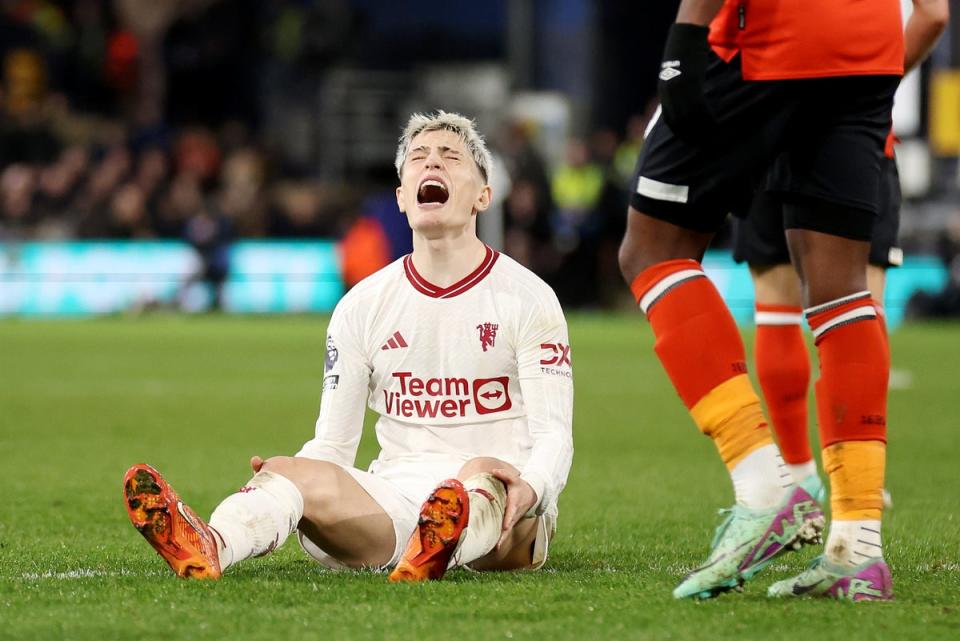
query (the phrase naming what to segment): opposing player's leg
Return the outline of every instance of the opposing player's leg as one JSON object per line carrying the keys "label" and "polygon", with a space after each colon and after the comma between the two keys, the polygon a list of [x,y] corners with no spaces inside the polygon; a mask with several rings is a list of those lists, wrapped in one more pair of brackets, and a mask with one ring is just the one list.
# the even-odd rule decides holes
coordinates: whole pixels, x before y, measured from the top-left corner
{"label": "opposing player's leg", "polygon": [[826,494],[811,450],[808,424],[807,397],[811,373],[810,361],[802,327],[803,317],[800,282],[792,265],[788,263],[769,266],[750,266],[756,293],[755,334],[755,358],[757,375],[783,458],[794,482],[802,486],[820,502]]}
{"label": "opposing player's leg", "polygon": [[734,220],[733,260],[749,265],[755,293],[755,356],[756,373],[783,458],[794,482],[800,484],[819,501],[823,500],[824,489],[811,451],[807,416],[807,395],[810,378],[810,361],[802,327],[803,319],[800,281],[791,263],[783,226],[783,204],[778,195],[764,190],[756,193],[745,216]]}
{"label": "opposing player's leg", "polygon": [[879,213],[872,232],[871,247],[867,277],[868,286],[877,309],[883,330],[888,360],[889,358],[889,346],[884,305],[884,294],[887,269],[899,267],[903,261],[903,252],[898,243],[899,222],[902,199],[898,169],[889,144],[881,163],[879,199]]}
{"label": "opposing player's leg", "polygon": [[383,509],[344,468],[332,463],[293,457],[274,457],[265,462],[254,458],[255,474],[242,489],[220,502],[207,524],[190,510],[156,471],[145,465],[132,466],[124,480],[129,517],[137,528],[179,576],[216,578],[231,565],[251,557],[268,554],[280,546],[293,531],[299,528],[307,539],[348,567],[383,566],[392,558],[396,546],[392,520]]}
{"label": "opposing player's leg", "polygon": [[[892,599],[892,582],[882,555],[880,532],[886,444],[886,394],[889,368],[881,326],[865,280],[869,242],[803,229],[788,229],[788,240],[803,275],[808,322],[812,328],[820,360],[821,377],[816,385],[818,419],[820,427],[824,466],[830,480],[832,521],[824,557],[799,576],[772,585],[768,593],[774,596],[810,594],[855,599]],[[857,214],[838,210],[836,205],[818,203],[809,205],[821,211],[832,211],[835,217]]]}
{"label": "opposing player's leg", "polygon": [[441,578],[449,567],[468,566],[477,570],[510,570],[528,568],[534,566],[533,551],[542,517],[522,519],[509,532],[503,533],[504,512],[507,500],[507,487],[492,472],[501,470],[518,473],[513,466],[494,458],[481,457],[469,460],[458,473],[457,478],[444,481],[437,486],[422,506],[419,521],[410,538],[399,563],[389,577],[394,581],[415,581]]}
{"label": "opposing player's leg", "polygon": [[755,329],[755,358],[757,375],[784,460],[794,482],[802,483],[811,494],[821,500],[823,491],[811,450],[808,425],[807,396],[811,372],[810,362],[803,330],[803,310],[801,302],[800,282],[792,266],[788,263],[769,266],[751,266],[756,298]]}
{"label": "opposing player's leg", "polygon": [[[883,149],[889,131],[893,96],[899,78],[886,76],[822,79],[811,83],[809,120],[801,125],[790,149],[779,157],[771,181],[785,196],[784,220],[790,252],[802,280],[807,321],[813,333],[820,363],[820,377],[816,385],[817,409],[824,468],[829,476],[832,520],[825,550],[825,560],[802,575],[770,587],[771,594],[820,594],[840,597],[839,590],[811,590],[809,580],[838,584],[837,567],[865,598],[891,599],[892,590],[880,540],[886,451],[886,412],[889,360],[884,330],[866,280],[877,215],[882,212]],[[843,598],[854,598],[844,589]],[[861,583],[876,580],[872,586]]]}
{"label": "opposing player's leg", "polygon": [[771,160],[793,110],[790,94],[779,83],[743,83],[736,61],[724,65],[714,61],[708,70],[706,95],[719,126],[712,141],[696,148],[677,139],[661,121],[653,125],[638,162],[637,179],[620,256],[621,271],[655,335],[655,352],[698,428],[714,442],[733,482],[736,504],[716,536],[706,563],[685,578],[673,593],[677,597],[709,597],[735,587],[758,572],[783,551],[818,539],[823,517],[815,501],[802,488],[793,491],[757,396],[747,375],[743,343],[735,323],[719,293],[706,276],[699,262],[710,239],[730,211],[739,211],[751,188],[751,178]]}
{"label": "opposing player's leg", "polygon": [[737,586],[753,576],[784,551],[818,540],[823,517],[814,499],[803,488],[788,489],[790,482],[760,406],[760,401],[747,377],[743,344],[734,321],[719,294],[698,263],[710,235],[693,232],[631,209],[620,264],[642,311],[647,315],[656,337],[655,351],[698,428],[713,440],[731,476],[737,502],[718,531],[706,563],[685,578],[674,592],[675,597],[710,597]]}
{"label": "opposing player's leg", "polygon": [[[800,282],[794,269],[790,264],[750,266],[756,296],[755,333],[755,349],[756,373],[784,461],[795,483],[799,484],[820,502],[824,500],[826,492],[813,457],[809,434],[807,411],[807,397],[811,368],[802,326],[803,316]],[[882,303],[886,270],[877,264],[870,264],[867,269],[867,283],[883,330],[885,355],[889,366],[889,349]],[[893,502],[885,488],[883,494],[884,507],[890,508]],[[871,246],[871,263],[876,247],[875,241]]]}

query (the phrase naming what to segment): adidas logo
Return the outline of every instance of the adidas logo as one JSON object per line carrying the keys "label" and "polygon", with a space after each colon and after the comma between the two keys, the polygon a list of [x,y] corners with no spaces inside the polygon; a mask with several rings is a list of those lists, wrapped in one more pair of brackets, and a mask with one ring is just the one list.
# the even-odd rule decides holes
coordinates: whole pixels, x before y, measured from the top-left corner
{"label": "adidas logo", "polygon": [[408,347],[408,345],[398,330],[393,335],[381,348],[381,350],[399,349]]}

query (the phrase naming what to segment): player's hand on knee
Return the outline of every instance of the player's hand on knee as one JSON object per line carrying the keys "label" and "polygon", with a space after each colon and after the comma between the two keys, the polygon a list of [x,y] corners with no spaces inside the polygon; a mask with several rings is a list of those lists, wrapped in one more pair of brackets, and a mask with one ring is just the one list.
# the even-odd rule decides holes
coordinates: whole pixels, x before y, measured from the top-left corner
{"label": "player's hand on knee", "polygon": [[522,479],[519,473],[513,470],[493,469],[490,473],[505,485],[507,492],[501,535],[497,543],[497,549],[501,548],[513,527],[538,503],[538,496],[529,483]]}
{"label": "player's hand on knee", "polygon": [[250,464],[251,468],[254,473],[258,473],[264,465],[264,459],[258,455],[254,455],[250,460]]}
{"label": "player's hand on knee", "polygon": [[675,23],[670,29],[659,76],[658,89],[664,120],[674,134],[685,142],[701,145],[712,136],[717,123],[706,102],[704,84],[710,47],[707,38],[709,31],[708,27],[693,24]]}

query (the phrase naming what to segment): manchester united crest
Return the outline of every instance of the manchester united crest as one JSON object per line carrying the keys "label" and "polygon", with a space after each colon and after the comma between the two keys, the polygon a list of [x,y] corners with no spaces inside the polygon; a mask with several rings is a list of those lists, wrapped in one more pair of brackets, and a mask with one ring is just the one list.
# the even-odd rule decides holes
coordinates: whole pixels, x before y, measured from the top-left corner
{"label": "manchester united crest", "polygon": [[479,333],[479,337],[483,351],[486,352],[490,348],[494,347],[499,324],[491,323],[481,323],[475,327]]}

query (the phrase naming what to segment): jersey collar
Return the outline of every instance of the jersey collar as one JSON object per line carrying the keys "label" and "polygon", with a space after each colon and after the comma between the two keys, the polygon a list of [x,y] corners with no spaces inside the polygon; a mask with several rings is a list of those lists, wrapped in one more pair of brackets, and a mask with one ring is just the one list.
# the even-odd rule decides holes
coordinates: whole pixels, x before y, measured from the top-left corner
{"label": "jersey collar", "polygon": [[417,271],[412,260],[412,254],[406,255],[403,260],[404,270],[407,278],[413,287],[422,294],[435,298],[452,298],[466,292],[484,279],[490,273],[500,253],[486,245],[486,253],[480,264],[475,270],[459,281],[445,288],[434,285],[421,276]]}

